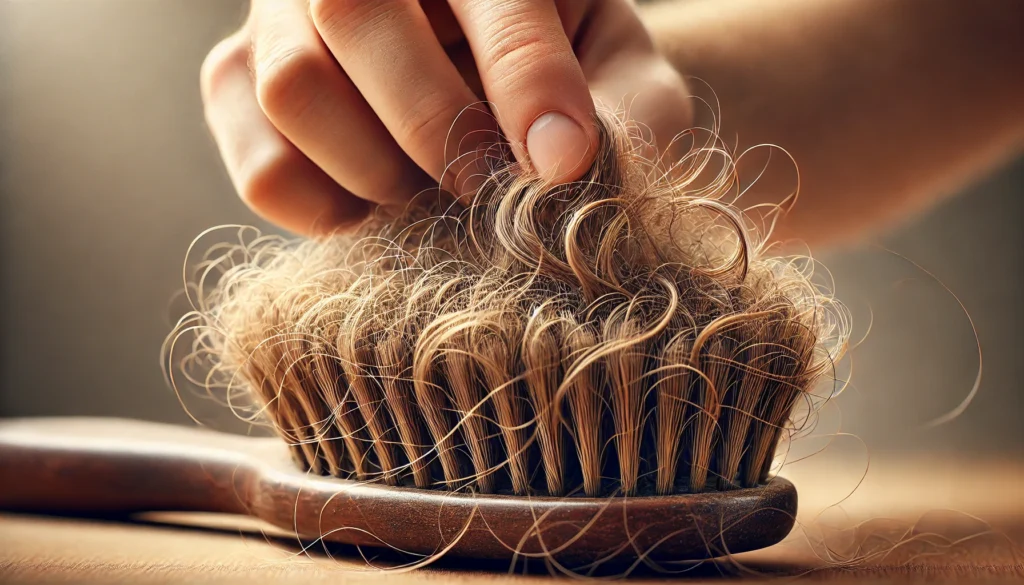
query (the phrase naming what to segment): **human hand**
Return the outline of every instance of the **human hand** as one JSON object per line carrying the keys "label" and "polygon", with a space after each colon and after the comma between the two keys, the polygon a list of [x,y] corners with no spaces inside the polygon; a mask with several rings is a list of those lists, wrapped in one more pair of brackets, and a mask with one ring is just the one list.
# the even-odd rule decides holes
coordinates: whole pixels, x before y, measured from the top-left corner
{"label": "human hand", "polygon": [[611,107],[627,105],[631,116],[651,128],[661,145],[692,124],[692,105],[681,77],[657,52],[628,0],[252,0],[249,17],[242,29],[217,45],[204,62],[201,78],[207,120],[238,193],[257,214],[291,231],[311,235],[352,228],[363,221],[375,205],[400,205],[438,181],[456,193],[466,192],[481,169],[476,153],[502,131],[518,159],[555,184],[576,179],[591,165],[596,149],[594,98]]}

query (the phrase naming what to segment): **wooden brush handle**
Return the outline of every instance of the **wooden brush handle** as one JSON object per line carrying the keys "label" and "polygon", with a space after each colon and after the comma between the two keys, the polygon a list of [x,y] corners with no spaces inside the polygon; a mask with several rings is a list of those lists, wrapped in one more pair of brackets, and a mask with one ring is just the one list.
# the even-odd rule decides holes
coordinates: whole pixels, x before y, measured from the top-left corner
{"label": "wooden brush handle", "polygon": [[206,431],[153,423],[114,419],[27,419],[0,421],[0,509],[61,514],[92,515],[118,515],[144,511],[195,511],[237,513],[246,512],[238,491],[246,489],[246,473],[237,473],[246,467],[247,456],[244,446],[254,440]]}
{"label": "wooden brush handle", "polygon": [[781,540],[792,528],[798,499],[792,483],[777,477],[766,486],[721,492],[626,498],[563,498],[464,494],[362,483],[310,475],[293,464],[281,440],[249,438],[158,424],[109,419],[30,419],[0,421],[0,510],[114,517],[144,511],[194,511],[248,514],[311,541],[322,539],[354,545],[382,546],[429,556],[444,551],[456,556],[510,560],[525,554],[545,556],[555,550],[558,559],[581,564],[617,557],[679,560],[708,558],[767,546]]}

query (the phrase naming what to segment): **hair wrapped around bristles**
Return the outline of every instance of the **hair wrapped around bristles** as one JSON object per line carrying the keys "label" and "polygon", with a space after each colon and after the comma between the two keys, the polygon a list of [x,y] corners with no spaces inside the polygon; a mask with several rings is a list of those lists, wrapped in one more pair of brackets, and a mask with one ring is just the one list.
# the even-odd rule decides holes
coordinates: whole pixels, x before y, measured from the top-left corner
{"label": "hair wrapped around bristles", "polygon": [[292,447],[300,464],[320,474],[429,488],[540,495],[670,493],[757,485],[767,479],[776,449],[796,405],[818,379],[830,375],[848,340],[847,312],[813,281],[808,259],[772,257],[749,217],[725,200],[737,183],[730,167],[708,182],[709,161],[725,151],[699,147],[671,170],[647,160],[636,145],[637,131],[609,113],[600,115],[601,147],[593,167],[578,182],[553,188],[515,163],[506,144],[487,153],[491,172],[473,195],[455,203],[428,193],[400,219],[372,221],[359,235],[306,240],[262,237],[212,249],[201,264],[190,295],[195,311],[182,319],[177,334],[195,335],[183,368],[207,388],[227,388],[233,405],[244,395],[253,398],[254,419],[268,422]]}

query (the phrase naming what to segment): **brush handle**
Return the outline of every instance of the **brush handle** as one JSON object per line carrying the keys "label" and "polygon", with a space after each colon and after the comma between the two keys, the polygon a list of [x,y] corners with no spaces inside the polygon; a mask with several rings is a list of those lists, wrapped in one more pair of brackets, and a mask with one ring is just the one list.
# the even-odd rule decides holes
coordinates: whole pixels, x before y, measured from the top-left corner
{"label": "brush handle", "polygon": [[68,418],[64,419],[25,419],[0,421],[0,509],[28,512],[98,516],[114,516],[145,511],[190,511],[244,513],[243,494],[247,487],[246,474],[237,472],[246,467],[247,455],[244,446],[255,440],[196,429],[126,420]]}
{"label": "brush handle", "polygon": [[112,419],[25,419],[0,422],[0,509],[26,512],[114,517],[145,511],[193,511],[244,514],[258,518],[311,542],[321,539],[351,545],[387,547],[429,556],[445,551],[455,556],[506,560],[550,554],[577,565],[614,558],[681,560],[702,559],[769,546],[783,539],[793,526],[798,497],[792,483],[776,477],[768,485],[728,491],[658,496],[601,498],[488,495],[419,489],[320,477],[303,471],[290,460],[287,447],[277,438],[258,439],[165,425]]}

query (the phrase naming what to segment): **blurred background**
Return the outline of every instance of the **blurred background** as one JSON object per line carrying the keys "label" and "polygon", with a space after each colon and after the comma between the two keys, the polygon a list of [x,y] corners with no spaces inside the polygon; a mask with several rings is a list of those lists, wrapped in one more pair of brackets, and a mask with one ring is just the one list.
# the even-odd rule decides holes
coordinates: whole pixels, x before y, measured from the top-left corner
{"label": "blurred background", "polygon": [[[198,88],[198,69],[209,47],[240,24],[247,6],[243,0],[0,0],[0,416],[78,415],[117,416],[181,423],[190,422],[160,373],[159,348],[174,321],[171,299],[181,288],[182,261],[188,244],[203,229],[222,223],[250,223],[269,230],[237,200],[204,124]],[[852,352],[853,384],[832,404],[823,428],[857,434],[875,458],[908,453],[1007,459],[1024,454],[1022,336],[1024,287],[1024,160],[1019,160],[891,232],[875,234],[857,247],[815,252],[834,275],[838,294],[853,310],[858,338],[872,325],[865,341]],[[926,430],[925,422],[952,409],[970,392],[978,367],[978,352],[967,316],[943,284],[959,296],[976,325],[984,353],[984,377],[975,400],[957,420]],[[188,401],[200,417],[219,428],[233,428],[228,414],[211,404]],[[899,253],[933,272],[935,280],[886,249]]]}

